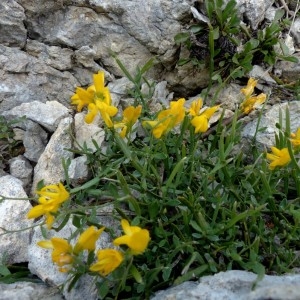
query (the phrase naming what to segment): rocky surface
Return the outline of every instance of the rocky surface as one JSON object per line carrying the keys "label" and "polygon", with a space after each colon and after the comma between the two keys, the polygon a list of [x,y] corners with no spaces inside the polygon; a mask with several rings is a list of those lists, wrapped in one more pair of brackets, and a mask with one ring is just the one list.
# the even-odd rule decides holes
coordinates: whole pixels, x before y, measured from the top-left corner
{"label": "rocky surface", "polygon": [[[123,108],[133,100],[127,96],[132,83],[123,76],[110,51],[114,52],[132,74],[149,59],[156,57],[155,65],[146,76],[154,83],[153,111],[173,99],[174,92],[184,97],[189,94],[198,98],[195,92],[207,87],[209,76],[207,68],[197,73],[191,63],[180,67],[176,63],[183,54],[174,41],[174,36],[189,24],[193,16],[190,7],[203,1],[186,0],[147,0],[143,1],[133,0],[114,1],[108,0],[2,0],[0,4],[0,114],[9,120],[25,116],[23,120],[14,125],[17,139],[22,141],[25,152],[9,161],[9,175],[0,169],[0,197],[21,198],[20,200],[0,200],[0,253],[8,264],[24,262],[29,264],[29,270],[49,285],[29,283],[0,284],[0,299],[92,299],[97,298],[89,277],[83,278],[70,293],[64,289],[59,294],[55,288],[65,280],[65,274],[59,274],[53,265],[47,251],[37,247],[36,242],[42,238],[38,227],[28,230],[21,230],[39,224],[25,218],[31,206],[28,196],[35,191],[36,184],[43,179],[46,184],[65,180],[62,159],[70,160],[69,177],[74,186],[86,181],[90,176],[85,155],[76,157],[68,149],[81,149],[85,147],[94,152],[98,149],[90,140],[94,139],[100,149],[105,152],[104,132],[99,119],[88,125],[84,121],[85,112],[74,114],[70,107],[70,97],[74,92],[76,86],[88,86],[94,73],[104,69],[114,104]],[[262,299],[299,299],[300,276],[267,276],[252,290],[257,275],[248,272],[229,271],[201,278],[200,282],[187,282],[154,295],[153,299]],[[261,148],[272,146],[279,110],[289,105],[293,130],[300,126],[299,115],[300,106],[297,101],[280,104],[272,98],[271,87],[274,81],[270,75],[271,71],[256,65],[251,75],[261,80],[260,89],[271,95],[267,108],[260,122],[260,128],[266,128],[255,136]],[[240,17],[253,29],[257,29],[263,20],[273,20],[276,9],[275,0],[238,0],[237,5]],[[232,83],[220,93],[216,103],[222,103],[229,116],[241,100],[239,83]],[[292,82],[300,76],[300,63],[278,61],[273,72],[287,82]],[[291,36],[287,37],[290,53],[299,56],[295,51],[300,44],[299,29],[300,19],[297,17],[291,29]],[[258,123],[254,116],[244,128],[243,134],[245,141],[252,141]],[[70,224],[58,233],[51,231],[50,235],[65,236],[73,228]],[[103,235],[97,247],[103,248],[110,244],[109,236]],[[100,222],[108,226],[114,226],[112,219],[103,217]],[[219,87],[213,87],[209,95],[214,96]],[[3,230],[13,231],[7,235]],[[143,85],[143,91],[147,92],[147,87]],[[284,98],[279,102],[287,102]]]}

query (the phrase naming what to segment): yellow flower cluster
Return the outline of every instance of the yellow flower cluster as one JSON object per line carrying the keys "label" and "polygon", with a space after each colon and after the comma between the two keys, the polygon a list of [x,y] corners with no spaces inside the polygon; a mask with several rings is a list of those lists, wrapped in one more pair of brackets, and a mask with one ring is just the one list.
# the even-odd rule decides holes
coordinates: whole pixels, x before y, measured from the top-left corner
{"label": "yellow flower cluster", "polygon": [[69,194],[61,183],[54,185],[49,185],[44,187],[40,190],[35,192],[40,196],[38,200],[39,204],[31,209],[27,214],[27,218],[31,219],[33,218],[37,218],[43,215],[46,217],[46,224],[48,229],[52,229],[51,228],[55,220],[55,215],[62,204],[69,198]]}
{"label": "yellow flower cluster", "polygon": [[[105,228],[98,229],[94,226],[90,226],[80,235],[78,240],[74,247],[66,240],[62,238],[54,237],[49,240],[44,240],[37,243],[41,248],[52,249],[52,260],[59,268],[59,272],[68,272],[72,269],[72,265],[80,253],[85,250],[91,251],[95,251],[96,242]],[[129,252],[133,255],[138,255],[143,253],[146,249],[150,240],[149,231],[136,226],[131,226],[127,220],[123,219],[122,218],[121,223],[125,235],[117,238],[112,243],[117,246],[122,245],[127,245],[130,250]],[[124,259],[124,254],[119,250],[107,248],[109,249],[102,249],[97,251],[97,262],[96,262],[90,266],[90,271],[98,273],[102,276],[106,276],[118,268]]]}
{"label": "yellow flower cluster", "polygon": [[262,93],[258,95],[257,96],[253,95],[254,89],[255,88],[257,84],[257,80],[250,78],[248,81],[247,85],[245,88],[241,89],[241,91],[245,97],[245,100],[242,102],[240,107],[243,112],[243,113],[248,114],[257,107],[265,102],[266,98],[266,94]]}

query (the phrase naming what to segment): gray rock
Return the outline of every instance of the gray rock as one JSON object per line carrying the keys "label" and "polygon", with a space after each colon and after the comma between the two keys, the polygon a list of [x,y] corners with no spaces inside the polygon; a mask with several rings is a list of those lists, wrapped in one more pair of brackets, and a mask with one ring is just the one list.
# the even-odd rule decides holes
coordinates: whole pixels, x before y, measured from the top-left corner
{"label": "gray rock", "polygon": [[258,300],[265,299],[288,300],[299,300],[300,275],[295,275],[273,276],[266,275],[262,280],[258,282],[254,290],[252,289],[257,277],[254,273],[243,271],[228,271],[226,272],[221,272],[213,276],[205,276],[200,279],[199,282],[186,282],[178,286],[156,293],[151,299],[154,300],[164,300],[168,299],[177,300],[181,299],[200,300],[236,300],[245,299]]}
{"label": "gray rock", "polygon": [[18,49],[6,47],[0,44],[0,73],[1,77],[0,92],[0,112],[7,111],[21,104],[35,101],[44,102],[54,100],[58,101],[66,106],[70,106],[70,98],[74,91],[74,88],[79,85],[75,78],[70,72],[66,71],[62,72],[51,67],[45,64],[45,62]]}
{"label": "gray rock", "polygon": [[167,81],[161,81],[155,85],[154,93],[153,94],[152,101],[155,103],[160,103],[167,107],[169,104],[169,102],[173,100],[173,98],[174,92],[170,93],[168,89],[167,88]]}
{"label": "gray rock", "polygon": [[300,53],[295,53],[294,55],[298,60],[298,62],[280,61],[275,65],[276,69],[275,70],[277,74],[283,81],[287,83],[291,83],[295,81],[300,75]]}
{"label": "gray rock", "polygon": [[51,137],[43,153],[40,157],[34,169],[34,175],[33,182],[32,191],[34,191],[38,182],[44,180],[44,184],[54,184],[64,180],[65,176],[63,167],[62,162],[63,159],[73,158],[73,153],[67,150],[72,147],[72,141],[70,133],[70,128],[72,124],[72,117],[68,117],[61,120],[56,130]]}
{"label": "gray rock", "polygon": [[10,119],[19,117],[26,116],[26,118],[31,120],[39,124],[44,127],[51,132],[55,131],[61,119],[62,119],[68,116],[70,111],[63,105],[56,101],[48,101],[44,103],[37,101],[32,101],[34,102],[24,103],[11,109],[11,110],[7,111],[2,114],[5,117],[9,117]]}
{"label": "gray rock", "polygon": [[44,151],[48,141],[48,134],[41,126],[34,122],[30,120],[27,120],[23,123],[25,123],[25,130],[23,138],[23,143],[25,150],[24,156],[28,159],[33,162],[37,162],[39,158]]}
{"label": "gray rock", "polygon": [[[0,177],[0,185],[1,189],[0,194],[2,198],[8,197],[13,199],[0,200],[0,254],[5,264],[13,264],[28,261],[28,249],[30,234],[28,227],[32,226],[32,220],[27,219],[26,215],[30,208],[32,207],[22,186],[22,181],[10,175]],[[7,234],[4,229],[11,231]],[[15,198],[23,198],[21,199],[17,199]]]}
{"label": "gray rock", "polygon": [[9,161],[10,173],[13,176],[21,180],[23,184],[23,188],[26,189],[30,186],[32,180],[33,168],[30,163],[24,156],[20,155],[18,156],[13,158]]}
{"label": "gray rock", "polygon": [[48,65],[58,70],[62,71],[71,69],[73,65],[72,61],[72,57],[74,53],[71,49],[67,48],[63,48],[56,46],[49,46],[44,44],[37,41],[28,39],[26,45],[26,49],[27,53],[38,58],[40,61],[44,61]]}
{"label": "gray rock", "polygon": [[73,186],[77,186],[82,184],[87,181],[90,177],[91,174],[87,165],[87,157],[85,156],[81,156],[74,158],[71,162],[68,171],[68,175]]}
{"label": "gray rock", "polygon": [[85,113],[77,113],[75,116],[74,120],[75,126],[75,134],[76,142],[74,145],[77,149],[84,148],[85,144],[88,149],[89,149],[93,152],[97,151],[97,148],[91,140],[95,140],[97,144],[100,149],[103,149],[102,144],[105,138],[105,133],[104,129],[99,126],[99,117],[97,116],[92,124],[88,124],[84,121]]}
{"label": "gray rock", "polygon": [[7,46],[23,48],[25,44],[27,36],[27,31],[24,25],[25,17],[24,8],[15,1],[13,0],[2,0],[0,3],[0,43]]}
{"label": "gray rock", "polygon": [[295,40],[297,45],[299,46],[300,44],[300,18],[296,18],[294,22],[292,24],[290,30],[291,30],[291,34],[292,34]]}
{"label": "gray rock", "polygon": [[[282,110],[283,122],[283,129],[285,126],[285,112],[287,107],[289,108],[290,118],[291,131],[296,132],[297,128],[300,127],[300,121],[299,117],[300,111],[300,105],[299,101],[294,101],[287,103],[277,104],[270,108],[261,118],[255,140],[258,147],[263,151],[266,147],[270,147],[275,145],[275,135],[278,131],[275,124],[279,122],[279,110]],[[247,142],[252,140],[255,135],[258,121],[257,119],[249,123],[244,127],[242,132],[242,136]],[[262,128],[264,130],[258,130]]]}
{"label": "gray rock", "polygon": [[1,300],[34,300],[32,299],[39,300],[62,300],[64,299],[60,292],[57,288],[47,286],[43,283],[23,282],[15,282],[17,283],[5,284],[0,283],[0,288]]}

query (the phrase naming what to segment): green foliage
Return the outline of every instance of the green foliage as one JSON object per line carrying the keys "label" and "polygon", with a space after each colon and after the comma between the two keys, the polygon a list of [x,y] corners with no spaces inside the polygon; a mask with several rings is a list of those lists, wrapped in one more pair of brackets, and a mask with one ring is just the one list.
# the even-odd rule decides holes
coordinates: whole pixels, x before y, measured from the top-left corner
{"label": "green foliage", "polygon": [[[181,59],[177,64],[181,65],[191,61],[196,61],[204,63],[208,62],[210,69],[212,79],[229,76],[234,79],[245,76],[252,68],[254,64],[264,62],[273,66],[277,58],[297,62],[296,58],[288,55],[287,48],[281,39],[280,36],[286,25],[283,18],[284,14],[284,10],[278,10],[272,23],[266,24],[260,29],[254,31],[240,22],[237,12],[235,0],[230,0],[227,4],[220,0],[205,0],[206,13],[208,17],[209,21],[198,24],[192,24],[187,32],[181,32],[174,37],[177,44],[184,44],[190,51],[190,57]],[[275,52],[274,45],[280,45],[283,54],[281,55]]]}
{"label": "green foliage", "polygon": [[13,139],[14,135],[14,133],[12,127],[15,124],[20,122],[25,119],[24,118],[20,118],[9,121],[7,121],[4,117],[0,115],[0,167],[4,168],[4,167],[8,160],[14,156],[14,151],[19,143]]}

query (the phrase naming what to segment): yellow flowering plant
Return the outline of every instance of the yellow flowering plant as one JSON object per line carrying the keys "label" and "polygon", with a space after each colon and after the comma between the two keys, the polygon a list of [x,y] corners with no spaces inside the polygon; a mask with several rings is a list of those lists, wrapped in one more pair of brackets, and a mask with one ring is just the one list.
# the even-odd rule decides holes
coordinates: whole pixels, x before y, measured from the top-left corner
{"label": "yellow flowering plant", "polygon": [[[298,153],[299,129],[291,134],[289,122],[281,126],[273,147],[263,153],[254,150],[248,158],[240,145],[241,118],[255,109],[266,100],[266,94],[254,95],[257,80],[250,78],[246,87],[241,90],[242,99],[240,107],[229,121],[223,119],[223,107],[219,105],[207,106],[200,97],[190,103],[184,98],[174,99],[155,114],[149,111],[151,94],[148,99],[138,90],[142,84],[135,82],[135,103],[122,109],[115,107],[111,101],[110,91],[105,84],[104,72],[99,72],[93,76],[93,84],[84,89],[78,87],[70,101],[79,111],[86,110],[85,122],[92,123],[96,117],[103,121],[101,126],[105,127],[107,150],[92,152],[82,147],[82,154],[86,155],[93,178],[79,186],[73,186],[67,176],[65,186],[61,183],[46,186],[38,191],[38,203],[28,213],[29,218],[46,217],[40,222],[51,229],[55,220],[55,230],[59,231],[70,218],[77,229],[69,238],[54,237],[39,242],[38,246],[51,251],[51,258],[58,271],[69,274],[71,287],[76,286],[76,282],[81,275],[88,274],[94,278],[99,299],[113,298],[120,299],[131,297],[147,299],[157,290],[208,274],[230,269],[244,269],[257,272],[260,277],[267,271],[285,272],[287,267],[297,266],[299,262],[293,252],[298,246],[286,233],[291,229],[295,234],[300,234],[295,214],[300,208],[296,201],[290,206],[290,191],[292,186],[293,195],[300,196]],[[106,204],[112,206],[112,213],[117,229],[102,226],[99,213]],[[260,258],[273,256],[282,253],[277,263],[269,264]],[[110,242],[105,248],[99,242],[104,232],[110,236]],[[274,242],[276,236],[281,236],[281,243],[288,245],[284,249]],[[141,80],[142,76],[131,76],[129,80]],[[268,224],[272,224],[277,230],[271,231]]]}

